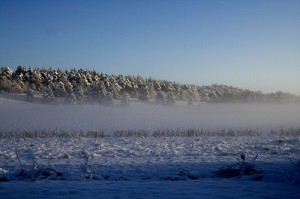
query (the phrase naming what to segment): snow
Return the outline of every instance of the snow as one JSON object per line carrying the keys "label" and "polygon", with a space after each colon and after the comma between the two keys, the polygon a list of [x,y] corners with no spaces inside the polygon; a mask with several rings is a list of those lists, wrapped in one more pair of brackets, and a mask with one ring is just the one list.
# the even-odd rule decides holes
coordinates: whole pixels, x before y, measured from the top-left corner
{"label": "snow", "polygon": [[[93,104],[87,105],[48,105],[40,103],[24,103],[23,96],[0,94],[0,131],[9,133],[25,130],[55,129],[73,132],[87,131],[98,129],[103,130],[108,133],[103,137],[82,137],[78,136],[44,137],[0,137],[0,198],[140,198],[294,198],[300,198],[300,136],[269,134],[270,130],[274,128],[278,132],[284,128],[300,128],[299,105],[241,105],[201,104],[201,106],[186,106],[166,107],[150,104],[144,105],[136,102],[130,107],[125,108],[115,107],[106,107]],[[150,132],[157,129],[184,129],[193,128],[216,129],[229,128],[240,129],[253,128],[264,133],[259,136],[215,136],[207,135],[186,137],[178,136],[127,136],[113,135],[114,131],[120,129],[143,129]],[[242,175],[231,178],[220,178],[215,175],[220,168],[237,163],[240,159],[240,154],[245,154],[246,162],[254,165],[258,172],[252,175]]]}
{"label": "snow", "polygon": [[3,183],[0,185],[1,195],[4,198],[66,198],[142,198],[204,198],[210,199],[217,198],[269,198],[298,198],[300,194],[299,186],[293,185],[273,183],[247,182],[248,183],[232,180],[223,180],[205,179],[207,180],[191,181],[178,181],[174,182],[164,181],[141,181],[123,181],[119,182],[111,181],[90,181],[80,182],[66,181],[36,182],[32,183],[24,182],[13,182]]}

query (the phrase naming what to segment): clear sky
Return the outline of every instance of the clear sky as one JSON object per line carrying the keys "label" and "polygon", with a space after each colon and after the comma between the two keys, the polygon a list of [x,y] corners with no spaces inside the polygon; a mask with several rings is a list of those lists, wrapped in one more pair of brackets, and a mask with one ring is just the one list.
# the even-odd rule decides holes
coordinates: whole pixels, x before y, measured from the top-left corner
{"label": "clear sky", "polygon": [[19,65],[37,67],[49,67],[67,69],[74,67],[94,70],[110,74],[136,75],[199,85],[226,84],[240,87],[245,89],[258,90],[265,92],[274,92],[280,90],[300,95],[300,0],[143,0],[19,0],[0,0],[0,66],[8,66],[14,69]]}

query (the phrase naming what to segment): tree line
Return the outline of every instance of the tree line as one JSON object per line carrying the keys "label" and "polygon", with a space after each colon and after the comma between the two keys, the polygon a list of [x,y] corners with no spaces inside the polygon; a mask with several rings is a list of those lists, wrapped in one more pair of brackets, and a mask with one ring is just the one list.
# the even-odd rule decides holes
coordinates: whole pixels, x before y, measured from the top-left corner
{"label": "tree line", "polygon": [[288,102],[300,102],[300,97],[279,91],[275,93],[265,94],[259,91],[252,91],[230,86],[214,84],[209,86],[201,86],[189,84],[182,84],[170,81],[163,80],[159,80],[137,76],[110,75],[96,72],[95,70],[90,70],[76,69],[66,70],[47,68],[35,68],[19,66],[15,71],[7,67],[0,67],[0,92],[15,93],[25,93],[29,101],[33,99],[33,96],[38,95],[42,96],[45,102],[87,103],[91,102],[109,104],[113,104],[116,99],[125,105],[130,105],[130,99],[136,99],[142,101],[149,101],[167,105],[174,104],[178,101],[185,101],[189,104],[201,102],[210,102],[214,103],[225,102],[264,103],[271,102],[275,103]]}

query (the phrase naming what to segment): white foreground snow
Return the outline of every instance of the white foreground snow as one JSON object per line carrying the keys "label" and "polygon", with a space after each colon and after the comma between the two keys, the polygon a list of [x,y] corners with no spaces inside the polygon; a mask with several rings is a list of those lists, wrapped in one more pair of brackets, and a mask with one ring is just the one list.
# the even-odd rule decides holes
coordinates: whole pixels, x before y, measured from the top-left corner
{"label": "white foreground snow", "polygon": [[[57,106],[38,103],[24,103],[22,96],[6,95],[0,94],[0,131],[5,132],[12,132],[25,130],[54,129],[69,131],[85,131],[99,129],[108,132],[107,136],[94,138],[72,137],[34,138],[1,137],[0,142],[0,182],[0,198],[243,198],[300,198],[300,139],[296,136],[289,136],[269,135],[270,129],[280,130],[281,127],[286,128],[292,127],[296,129],[300,127],[300,113],[299,105],[219,105],[201,104],[201,106],[188,107],[184,106],[170,107],[136,104],[128,108],[105,107],[96,105],[63,105]],[[195,128],[214,129],[231,128],[240,129],[253,128],[264,133],[260,136],[237,136],[233,137],[211,136],[189,137],[128,137],[114,136],[113,132],[118,129],[144,129],[148,131],[159,129],[177,129]],[[242,153],[246,154],[246,161],[251,163],[258,153],[258,156],[253,163],[260,172],[251,176],[243,175],[232,178],[220,178],[214,177],[218,169],[227,165],[235,164]],[[51,172],[43,174],[46,169]]]}

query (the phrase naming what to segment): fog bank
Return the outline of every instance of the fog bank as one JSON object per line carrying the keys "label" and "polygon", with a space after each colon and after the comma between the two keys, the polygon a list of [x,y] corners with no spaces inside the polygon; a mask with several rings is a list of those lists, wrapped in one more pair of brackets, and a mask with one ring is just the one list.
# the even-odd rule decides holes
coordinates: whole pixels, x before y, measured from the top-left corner
{"label": "fog bank", "polygon": [[4,131],[11,130],[27,130],[50,129],[84,131],[103,130],[107,132],[114,132],[115,130],[126,129],[134,130],[139,129],[152,131],[158,129],[188,129],[192,128],[209,130],[226,129],[230,128],[237,129],[258,129],[262,131],[273,129],[288,128],[300,128],[300,104],[211,104],[203,103],[196,105],[189,106],[185,105],[167,106],[135,102],[129,107],[110,107],[98,105],[54,105],[23,103],[6,103],[2,101],[0,104],[0,130]]}

